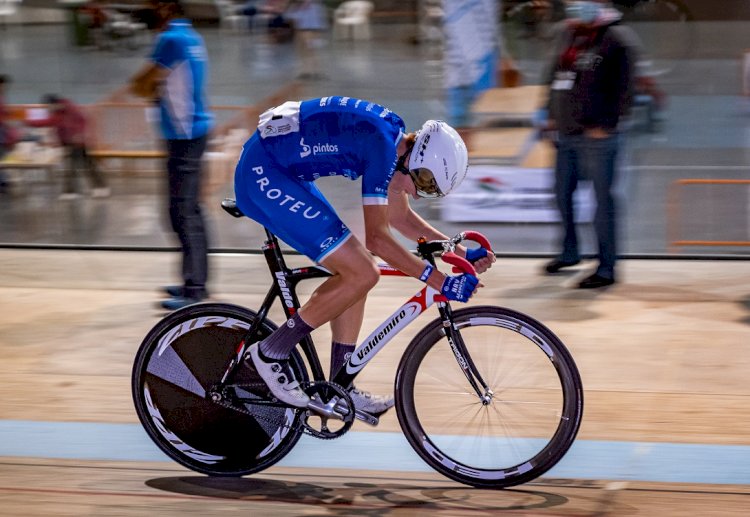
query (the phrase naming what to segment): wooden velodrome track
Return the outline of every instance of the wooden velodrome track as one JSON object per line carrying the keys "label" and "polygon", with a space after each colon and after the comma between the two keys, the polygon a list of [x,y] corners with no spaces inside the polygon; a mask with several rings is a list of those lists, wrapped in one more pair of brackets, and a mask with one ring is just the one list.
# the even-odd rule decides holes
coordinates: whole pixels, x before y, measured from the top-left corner
{"label": "wooden velodrome track", "polygon": [[[175,279],[176,253],[15,250],[0,251],[0,515],[124,515],[391,515],[750,515],[750,332],[750,261],[622,261],[622,282],[607,291],[583,292],[571,288],[576,274],[555,277],[539,276],[540,260],[503,258],[483,279],[486,285],[473,303],[509,306],[542,320],[568,344],[581,370],[586,392],[584,420],[576,445],[556,469],[534,483],[504,491],[477,490],[458,485],[422,467],[412,467],[412,458],[386,445],[399,437],[396,415],[389,413],[375,430],[358,422],[347,436],[330,442],[302,441],[282,465],[242,479],[212,479],[187,471],[160,454],[139,427],[130,398],[130,369],[139,341],[163,314],[156,310],[157,287]],[[213,299],[254,307],[259,304],[270,280],[261,257],[248,255],[211,256]],[[390,344],[365,371],[358,385],[376,392],[389,393],[399,355],[421,324],[417,322]],[[370,297],[365,327],[373,327],[419,288],[417,281],[385,277]],[[327,327],[314,332],[319,345],[329,342]],[[373,464],[362,457],[375,451],[386,461]],[[318,348],[327,362],[327,345]],[[300,285],[303,295],[314,285]]]}

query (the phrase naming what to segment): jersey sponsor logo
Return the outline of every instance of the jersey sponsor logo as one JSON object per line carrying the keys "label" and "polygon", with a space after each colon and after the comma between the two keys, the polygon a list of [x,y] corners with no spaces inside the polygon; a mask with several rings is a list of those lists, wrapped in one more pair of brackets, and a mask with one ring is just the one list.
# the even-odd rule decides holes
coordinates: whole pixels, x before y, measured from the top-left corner
{"label": "jersey sponsor logo", "polygon": [[308,145],[304,143],[304,138],[301,138],[300,143],[301,148],[302,146],[302,150],[300,153],[300,158],[304,158],[308,156],[312,153],[311,147]]}
{"label": "jersey sponsor logo", "polygon": [[300,143],[302,149],[300,153],[300,157],[304,158],[311,155],[321,155],[334,154],[339,152],[338,144],[322,143],[317,143],[313,145],[309,145],[304,142],[304,138],[301,138]]}
{"label": "jersey sponsor logo", "polygon": [[292,196],[285,194],[281,189],[270,187],[272,181],[265,176],[265,172],[262,166],[256,166],[251,169],[260,177],[255,181],[261,193],[265,195],[267,199],[277,201],[279,206],[285,207],[291,212],[296,214],[301,213],[304,218],[309,220],[317,218],[322,213],[318,210],[315,210],[313,207],[307,206],[305,202],[298,200]]}
{"label": "jersey sponsor logo", "polygon": [[321,251],[325,251],[329,248],[337,241],[349,231],[346,225],[342,223],[339,230],[338,234],[333,235],[326,238],[320,245]]}
{"label": "jersey sponsor logo", "polygon": [[262,137],[272,136],[277,135],[284,135],[290,133],[292,130],[292,125],[282,123],[274,122],[270,124],[267,124],[262,130]]}
{"label": "jersey sponsor logo", "polygon": [[327,237],[320,245],[321,252],[327,249],[332,245],[334,241],[334,237]]}

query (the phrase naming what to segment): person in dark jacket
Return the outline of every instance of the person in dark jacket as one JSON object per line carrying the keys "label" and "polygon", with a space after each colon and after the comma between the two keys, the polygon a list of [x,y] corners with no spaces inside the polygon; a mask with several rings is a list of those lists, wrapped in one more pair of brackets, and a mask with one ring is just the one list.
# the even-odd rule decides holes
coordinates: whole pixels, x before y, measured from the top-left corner
{"label": "person in dark jacket", "polygon": [[545,272],[551,275],[581,262],[576,232],[573,196],[579,180],[591,179],[596,200],[594,226],[598,244],[598,268],[578,284],[578,288],[599,288],[615,283],[616,241],[616,208],[612,189],[616,174],[618,153],[621,145],[619,126],[622,117],[630,108],[634,82],[637,40],[633,32],[619,23],[621,15],[605,1],[588,0],[567,2],[566,7],[568,18],[561,32],[548,75],[549,92],[547,134],[556,134],[557,154],[555,172],[555,192],[563,230],[562,249],[559,255],[545,266]]}

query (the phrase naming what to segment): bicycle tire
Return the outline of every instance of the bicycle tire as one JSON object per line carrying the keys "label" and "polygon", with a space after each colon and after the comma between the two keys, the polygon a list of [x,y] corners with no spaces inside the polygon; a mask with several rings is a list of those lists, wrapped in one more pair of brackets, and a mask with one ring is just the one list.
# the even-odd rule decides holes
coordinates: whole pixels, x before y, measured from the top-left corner
{"label": "bicycle tire", "polygon": [[[579,429],[583,410],[583,391],[579,372],[570,354],[561,341],[545,326],[531,317],[509,309],[489,306],[461,308],[453,313],[455,326],[459,331],[471,358],[495,394],[489,405],[483,405],[469,385],[449,345],[440,318],[431,322],[411,341],[400,362],[396,378],[396,406],[399,422],[407,439],[418,455],[437,471],[458,482],[481,488],[504,488],[528,482],[544,474],[562,458],[572,445]],[[477,422],[484,426],[479,435],[472,436],[467,426]],[[522,367],[521,375],[508,375],[509,369],[516,366]],[[497,428],[493,428],[489,420],[502,417]],[[513,398],[525,396],[523,403]],[[458,404],[458,409],[452,409],[450,404]],[[429,378],[433,368],[435,380]],[[520,415],[520,423],[512,419]],[[510,435],[518,429],[519,436]]]}
{"label": "bicycle tire", "polygon": [[[246,403],[245,407],[253,416],[223,406],[210,400],[206,394],[210,387],[219,382],[238,345],[257,316],[254,311],[230,304],[204,303],[186,307],[165,317],[145,337],[137,353],[132,374],[132,393],[136,411],[145,431],[161,450],[178,463],[194,471],[214,476],[242,476],[268,468],[285,456],[298,441],[302,433],[296,425],[302,412],[288,408]],[[250,365],[244,364],[238,372],[237,383],[245,386],[244,396],[252,398],[269,398],[267,387]],[[299,352],[295,350],[290,359],[290,366],[298,381],[307,382],[308,376]],[[277,326],[266,319],[260,326],[259,339],[269,335]]]}

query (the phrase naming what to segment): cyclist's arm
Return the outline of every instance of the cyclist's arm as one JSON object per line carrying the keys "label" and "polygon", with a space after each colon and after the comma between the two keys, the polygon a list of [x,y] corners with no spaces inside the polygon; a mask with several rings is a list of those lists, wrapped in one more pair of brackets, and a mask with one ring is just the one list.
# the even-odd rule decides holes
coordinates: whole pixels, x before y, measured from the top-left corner
{"label": "cyclist's arm", "polygon": [[[423,236],[429,240],[443,240],[449,238],[428,223],[415,212],[410,207],[408,194],[401,192],[395,192],[389,191],[388,201],[389,213],[389,222],[391,226],[409,240],[416,241],[419,237]],[[482,273],[491,267],[495,259],[494,253],[489,250],[487,256],[473,263],[478,273]],[[459,244],[456,248],[456,253],[460,256],[465,257],[467,249],[463,246]]]}
{"label": "cyclist's arm", "polygon": [[[389,217],[389,205],[363,205],[367,249],[384,260],[391,266],[412,277],[419,278],[425,268],[425,263],[402,246],[391,233]],[[446,276],[435,269],[428,278],[427,285],[440,291]]]}
{"label": "cyclist's arm", "polygon": [[418,238],[423,236],[429,240],[442,240],[449,238],[425,221],[424,219],[411,209],[408,198],[408,194],[401,192],[389,192],[388,197],[388,208],[389,224],[406,238],[415,242]]}

